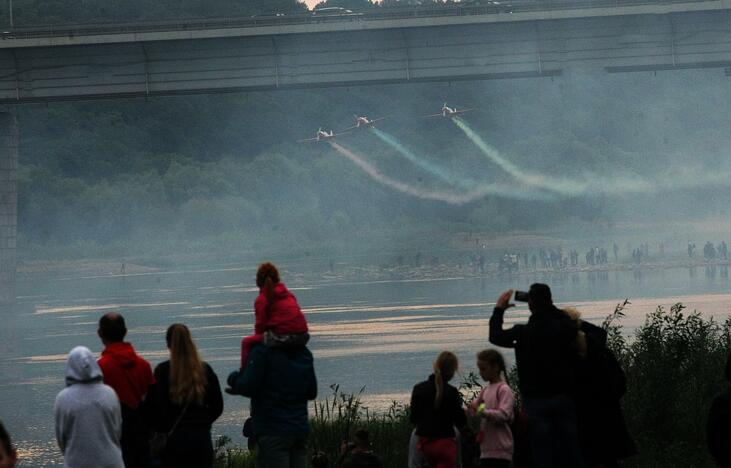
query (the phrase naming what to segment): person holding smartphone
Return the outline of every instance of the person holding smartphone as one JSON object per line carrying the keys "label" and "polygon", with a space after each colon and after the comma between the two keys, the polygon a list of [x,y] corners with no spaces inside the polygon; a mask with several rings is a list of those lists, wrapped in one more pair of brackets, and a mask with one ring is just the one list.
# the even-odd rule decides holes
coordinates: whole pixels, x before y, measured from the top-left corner
{"label": "person holding smartphone", "polygon": [[578,435],[575,403],[570,395],[575,383],[574,366],[577,358],[576,343],[578,328],[575,321],[553,304],[550,288],[544,284],[537,283],[532,285],[527,293],[517,292],[515,300],[528,302],[531,315],[527,323],[504,329],[504,312],[515,305],[510,302],[514,290],[505,291],[497,300],[490,322],[489,341],[496,346],[515,349],[520,391],[530,423],[531,445],[535,468],[565,467],[570,468],[581,468],[585,466],[581,454]]}

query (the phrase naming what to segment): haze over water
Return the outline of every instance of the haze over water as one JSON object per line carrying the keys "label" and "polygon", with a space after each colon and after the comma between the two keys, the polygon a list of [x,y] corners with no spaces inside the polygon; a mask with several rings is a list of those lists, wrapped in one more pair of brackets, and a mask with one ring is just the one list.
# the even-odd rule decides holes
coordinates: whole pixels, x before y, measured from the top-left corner
{"label": "haze over water", "polygon": [[[304,280],[302,274],[307,268],[304,264],[284,273],[284,280],[297,296],[310,324],[312,335],[310,346],[315,356],[320,399],[330,395],[329,384],[337,383],[347,392],[356,392],[365,387],[365,401],[372,409],[385,408],[393,399],[406,403],[412,386],[428,375],[433,358],[442,348],[457,351],[464,373],[474,369],[473,354],[487,345],[488,321],[496,296],[507,287],[524,288],[538,280],[552,284],[556,301],[578,307],[586,318],[598,324],[626,296],[633,302],[624,321],[628,334],[659,304],[667,306],[679,301],[720,319],[728,315],[729,281],[727,277],[704,275],[703,267],[691,271],[685,268],[625,271],[533,274],[509,278],[454,278],[345,282],[336,279]],[[0,340],[0,376],[0,416],[12,429],[24,460],[31,465],[61,461],[53,435],[53,400],[63,385],[65,356],[74,345],[86,345],[98,354],[102,347],[96,335],[97,320],[105,311],[116,310],[124,315],[130,328],[128,339],[154,365],[168,358],[163,338],[166,327],[175,321],[188,324],[205,360],[211,363],[223,384],[228,373],[238,367],[240,337],[251,332],[253,320],[252,304],[257,292],[248,269],[228,265],[219,267],[169,271],[141,275],[81,277],[72,273],[65,277],[28,280],[20,285],[18,306],[4,313]],[[214,434],[226,434],[241,444],[240,427],[248,407],[248,399],[226,396],[224,414],[214,426]],[[528,312],[524,306],[509,311],[508,322],[526,321]]]}

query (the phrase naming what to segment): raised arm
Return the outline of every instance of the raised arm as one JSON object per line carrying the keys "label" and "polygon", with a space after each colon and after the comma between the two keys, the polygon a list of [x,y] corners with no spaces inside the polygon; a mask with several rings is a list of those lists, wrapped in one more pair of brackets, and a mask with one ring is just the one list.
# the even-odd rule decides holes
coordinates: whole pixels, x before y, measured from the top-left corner
{"label": "raised arm", "polygon": [[504,317],[503,317],[505,310],[515,305],[509,302],[513,291],[510,289],[502,294],[498,299],[490,319],[489,330],[489,341],[498,346],[508,348],[514,348],[519,328],[513,327],[507,330],[503,329]]}

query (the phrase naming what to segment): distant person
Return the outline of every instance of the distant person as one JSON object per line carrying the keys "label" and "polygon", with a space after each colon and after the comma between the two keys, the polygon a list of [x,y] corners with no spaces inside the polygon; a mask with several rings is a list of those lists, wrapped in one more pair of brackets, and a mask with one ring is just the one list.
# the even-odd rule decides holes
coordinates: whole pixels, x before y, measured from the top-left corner
{"label": "distant person", "polygon": [[0,468],[15,468],[17,461],[17,452],[12,443],[10,436],[0,420]]}
{"label": "distant person", "polygon": [[383,468],[383,463],[379,457],[373,451],[371,445],[369,432],[364,429],[358,429],[354,435],[353,442],[348,442],[344,441],[341,445],[340,452],[341,454],[338,465],[339,468]]}
{"label": "distant person", "polygon": [[256,277],[256,283],[259,288],[260,292],[255,301],[255,334],[244,338],[241,343],[241,370],[246,367],[252,346],[257,343],[264,343],[268,345],[297,344],[306,345],[309,339],[307,322],[295,297],[280,280],[280,276],[276,267],[271,263],[264,263],[259,266]]}
{"label": "distant person", "polygon": [[480,417],[480,431],[477,437],[480,445],[480,468],[509,468],[512,460],[514,444],[512,431],[510,426],[514,418],[515,397],[513,391],[503,378],[506,373],[505,360],[498,350],[487,349],[477,353],[477,365],[481,378],[489,383],[469,405],[469,413]]}
{"label": "distant person", "polygon": [[218,378],[212,368],[201,359],[187,327],[182,324],[173,324],[166,331],[166,343],[170,353],[170,359],[159,364],[154,371],[155,383],[151,388],[145,403],[154,428],[157,432],[170,434],[161,458],[162,466],[166,468],[208,468],[212,466],[214,453],[211,437],[211,426],[223,412],[223,401]]}
{"label": "distant person", "polygon": [[66,388],[59,393],[55,401],[54,410],[56,439],[64,458],[64,468],[124,468],[120,442],[122,427],[122,419],[119,401],[114,390],[102,382],[102,372],[90,350],[82,345],[72,349],[68,356],[66,368]]}
{"label": "distant person", "polygon": [[103,382],[114,389],[120,401],[122,420],[121,448],[126,468],[143,468],[148,466],[149,460],[148,428],[141,410],[141,404],[154,380],[150,364],[136,353],[132,345],[124,340],[127,330],[124,318],[118,313],[110,312],[100,318],[98,328],[98,335],[105,347],[98,362],[103,374]]}
{"label": "distant person", "polygon": [[[708,417],[706,430],[708,450],[718,466],[722,468],[731,468],[731,425],[731,386],[727,385],[723,392],[716,396],[712,403]],[[731,354],[727,359],[724,372],[726,381],[731,383]]]}
{"label": "distant person", "polygon": [[489,341],[498,346],[515,349],[516,360],[521,394],[530,423],[530,435],[535,468],[555,467],[566,468],[584,467],[579,445],[575,404],[571,396],[574,386],[575,373],[577,329],[576,322],[553,304],[550,288],[544,284],[532,284],[528,293],[528,304],[531,314],[527,324],[517,324],[509,329],[503,329],[504,312],[515,305],[510,302],[513,290],[506,291],[497,300],[490,322]]}
{"label": "distant person", "polygon": [[452,352],[443,351],[437,357],[433,364],[433,372],[427,380],[416,385],[413,389],[411,397],[411,421],[416,427],[416,434],[419,438],[417,447],[423,454],[430,468],[456,468],[458,455],[458,446],[455,429],[462,430],[467,424],[466,415],[462,407],[461,397],[457,389],[448,383],[454,376],[458,368],[458,359]]}
{"label": "distant person", "polygon": [[310,430],[308,412],[308,401],[314,400],[317,395],[317,384],[312,354],[303,343],[290,343],[273,347],[255,343],[250,352],[249,361],[246,367],[229,375],[227,393],[242,395],[251,399],[252,434],[258,442],[257,458],[259,466],[263,468],[275,467],[280,468],[300,468],[305,466],[307,458],[307,443]]}

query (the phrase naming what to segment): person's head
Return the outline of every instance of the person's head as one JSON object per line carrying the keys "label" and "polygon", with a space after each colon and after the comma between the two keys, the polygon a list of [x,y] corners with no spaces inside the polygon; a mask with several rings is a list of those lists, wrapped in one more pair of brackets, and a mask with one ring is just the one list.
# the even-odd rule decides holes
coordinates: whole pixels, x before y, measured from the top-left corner
{"label": "person's head", "polygon": [[10,436],[0,420],[0,468],[13,468],[16,464],[17,458],[17,454],[16,450],[13,446]]}
{"label": "person's head", "polygon": [[503,374],[507,375],[507,371],[504,358],[500,352],[494,349],[486,349],[477,353],[477,364],[480,375],[484,380],[492,383],[500,381]]}
{"label": "person's head", "polygon": [[353,442],[354,440],[356,450],[366,451],[369,450],[371,445],[369,432],[365,429],[361,428],[355,432]]}
{"label": "person's head", "polygon": [[312,468],[327,468],[329,465],[329,459],[326,454],[322,451],[318,451],[313,454],[311,460],[311,464]]}
{"label": "person's head", "polygon": [[178,404],[182,404],[194,402],[202,403],[205,392],[206,375],[202,360],[193,341],[188,327],[182,324],[173,324],[167,329],[166,338],[167,346],[170,352],[170,396],[172,401]]}
{"label": "person's head", "polygon": [[124,318],[121,314],[115,312],[111,312],[102,316],[99,321],[98,330],[98,335],[104,345],[117,342],[122,342],[126,336],[127,330]]}
{"label": "person's head", "polygon": [[458,368],[458,359],[456,355],[449,351],[442,351],[437,357],[433,364],[433,368],[435,379],[436,389],[435,404],[435,408],[440,408],[443,392],[444,384],[452,379]]}
{"label": "person's head", "polygon": [[551,291],[548,285],[540,283],[535,283],[530,286],[529,293],[529,299],[528,306],[532,313],[539,312],[550,308],[553,304]]}
{"label": "person's head", "polygon": [[273,285],[280,282],[280,278],[278,270],[275,265],[269,262],[267,262],[259,265],[257,272],[256,279],[256,283],[259,288],[263,288],[269,284]]}

